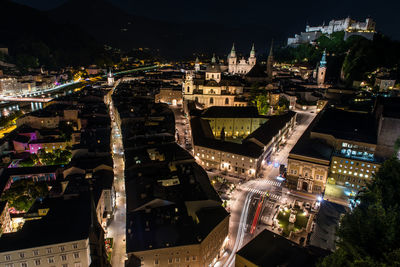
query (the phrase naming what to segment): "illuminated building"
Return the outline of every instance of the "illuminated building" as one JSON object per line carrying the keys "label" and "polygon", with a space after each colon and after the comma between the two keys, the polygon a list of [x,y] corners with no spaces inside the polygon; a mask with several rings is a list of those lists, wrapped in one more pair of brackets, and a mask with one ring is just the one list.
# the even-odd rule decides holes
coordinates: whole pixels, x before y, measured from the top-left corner
{"label": "illuminated building", "polygon": [[214,56],[211,63],[204,72],[197,72],[189,71],[186,73],[182,88],[184,99],[195,101],[202,105],[206,108],[212,106],[247,106],[247,102],[243,97],[243,85],[237,77],[232,77],[224,76],[222,72],[221,67],[216,61],[215,56]]}
{"label": "illuminated building", "polygon": [[228,72],[232,74],[246,74],[253,68],[256,63],[255,48],[253,43],[248,60],[247,61],[244,57],[238,60],[235,49],[234,44],[232,47],[227,59],[228,63]]}
{"label": "illuminated building", "polygon": [[[209,112],[205,111],[203,115],[191,118],[191,125],[194,150],[194,155],[203,168],[208,169],[217,169],[231,174],[237,176],[243,176],[247,178],[255,177],[263,164],[271,160],[273,153],[279,149],[280,145],[284,143],[287,137],[293,129],[296,118],[296,113],[291,111],[283,115],[271,116],[254,116],[258,110],[250,111],[256,107],[212,107],[215,111]],[[220,137],[223,129],[225,138]],[[210,120],[210,114],[214,114]]]}

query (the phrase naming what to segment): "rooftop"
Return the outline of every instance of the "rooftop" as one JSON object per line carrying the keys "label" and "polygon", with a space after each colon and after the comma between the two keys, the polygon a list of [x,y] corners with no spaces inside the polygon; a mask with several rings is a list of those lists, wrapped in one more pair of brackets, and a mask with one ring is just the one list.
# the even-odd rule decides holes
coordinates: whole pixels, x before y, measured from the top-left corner
{"label": "rooftop", "polygon": [[258,112],[257,108],[253,106],[241,107],[236,107],[230,106],[226,107],[220,106],[212,106],[203,111],[201,116],[205,118],[254,118],[265,117],[259,115]]}
{"label": "rooftop", "polygon": [[332,135],[336,138],[340,139],[349,140],[367,143],[376,144],[377,140],[376,129],[375,122],[373,116],[369,114],[345,111],[331,108],[324,110],[320,118],[311,131],[325,134]]}
{"label": "rooftop", "polygon": [[236,254],[256,265],[265,267],[268,266],[314,266],[319,258],[327,255],[327,252],[314,248],[306,247],[302,247],[291,241],[281,236],[267,230],[264,230],[252,240],[239,250]]}
{"label": "rooftop", "polygon": [[75,241],[85,239],[89,237],[89,233],[91,221],[91,213],[89,197],[88,195],[68,199],[60,198],[47,198],[41,202],[37,200],[28,213],[37,213],[38,209],[49,208],[48,214],[39,219],[26,221],[22,229],[16,232],[12,233],[3,234],[0,239],[0,252],[20,250],[43,246]]}

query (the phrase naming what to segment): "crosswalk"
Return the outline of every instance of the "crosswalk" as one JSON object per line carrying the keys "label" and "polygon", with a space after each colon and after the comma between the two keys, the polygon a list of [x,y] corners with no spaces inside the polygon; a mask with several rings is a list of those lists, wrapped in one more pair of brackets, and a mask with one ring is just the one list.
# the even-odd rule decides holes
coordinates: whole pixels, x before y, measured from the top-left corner
{"label": "crosswalk", "polygon": [[282,184],[282,182],[274,180],[266,179],[267,180],[262,180],[259,182],[265,183],[269,185],[274,185],[272,186],[280,187]]}
{"label": "crosswalk", "polygon": [[269,199],[274,200],[278,200],[283,196],[272,193],[269,193],[266,191],[259,190],[254,188],[245,188],[245,190],[249,191],[249,192],[261,195],[263,195],[267,193],[269,194]]}

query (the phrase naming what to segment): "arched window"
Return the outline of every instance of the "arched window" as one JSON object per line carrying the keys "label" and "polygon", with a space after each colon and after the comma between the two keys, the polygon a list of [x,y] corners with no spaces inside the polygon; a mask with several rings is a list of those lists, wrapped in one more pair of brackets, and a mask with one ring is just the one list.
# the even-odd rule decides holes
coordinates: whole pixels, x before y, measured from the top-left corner
{"label": "arched window", "polygon": [[187,87],[187,92],[190,92],[190,86]]}
{"label": "arched window", "polygon": [[195,97],[195,102],[199,102],[198,99],[198,97]]}
{"label": "arched window", "polygon": [[211,96],[210,100],[210,104],[213,104],[214,102],[213,98]]}
{"label": "arched window", "polygon": [[229,105],[229,98],[226,98],[225,100],[225,104],[228,105]]}

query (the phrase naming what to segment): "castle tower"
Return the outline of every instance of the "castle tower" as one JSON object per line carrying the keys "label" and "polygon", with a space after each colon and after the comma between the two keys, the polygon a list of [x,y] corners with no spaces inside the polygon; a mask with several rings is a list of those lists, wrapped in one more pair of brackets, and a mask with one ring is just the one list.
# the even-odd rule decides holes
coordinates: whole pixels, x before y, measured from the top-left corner
{"label": "castle tower", "polygon": [[234,43],[233,45],[230,54],[228,56],[228,72],[231,73],[236,73],[237,58],[235,50]]}
{"label": "castle tower", "polygon": [[321,60],[319,64],[317,76],[317,85],[319,86],[323,86],[325,81],[326,69],[327,69],[326,64],[327,64],[326,59],[326,50],[324,50]]}
{"label": "castle tower", "polygon": [[195,72],[201,71],[200,70],[200,64],[199,59],[200,58],[196,57],[195,66]]}
{"label": "castle tower", "polygon": [[274,62],[273,53],[273,41],[272,39],[271,44],[269,55],[267,59],[267,71],[268,81],[272,82],[273,78],[272,72],[273,66],[273,60]]}
{"label": "castle tower", "polygon": [[250,54],[249,60],[248,60],[250,65],[253,66],[256,64],[256,60],[255,51],[254,43],[253,42],[252,48]]}
{"label": "castle tower", "polygon": [[112,73],[112,70],[110,69],[107,76],[107,80],[108,86],[113,86],[114,82],[114,77]]}

